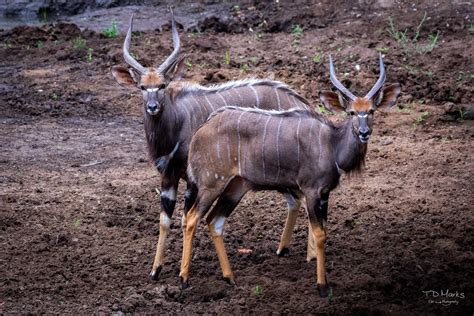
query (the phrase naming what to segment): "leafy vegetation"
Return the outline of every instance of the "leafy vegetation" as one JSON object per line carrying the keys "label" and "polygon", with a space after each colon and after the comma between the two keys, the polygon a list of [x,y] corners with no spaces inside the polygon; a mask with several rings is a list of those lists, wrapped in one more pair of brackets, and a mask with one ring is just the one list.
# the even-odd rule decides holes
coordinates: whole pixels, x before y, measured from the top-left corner
{"label": "leafy vegetation", "polygon": [[230,65],[231,59],[230,51],[226,51],[224,57],[224,64],[229,65]]}
{"label": "leafy vegetation", "polygon": [[73,39],[73,45],[75,49],[84,49],[86,46],[86,40],[79,36]]}
{"label": "leafy vegetation", "polygon": [[312,61],[317,64],[321,63],[322,57],[322,55],[318,53],[317,53],[313,56]]}
{"label": "leafy vegetation", "polygon": [[299,24],[296,24],[292,26],[292,32],[293,36],[295,36],[297,38],[301,38],[303,35],[303,30]]}
{"label": "leafy vegetation", "polygon": [[397,28],[394,23],[391,17],[389,19],[389,25],[387,31],[390,36],[399,44],[404,52],[409,55],[418,54],[424,54],[432,52],[438,44],[440,32],[438,30],[436,33],[432,32],[424,39],[421,36],[421,29],[423,25],[427,18],[427,13],[425,12],[420,22],[414,30],[407,28],[402,31]]}
{"label": "leafy vegetation", "polygon": [[412,127],[415,131],[419,124],[421,124],[426,121],[430,114],[428,111],[424,111],[420,113],[420,114],[415,120],[412,125]]}
{"label": "leafy vegetation", "polygon": [[257,296],[261,296],[263,292],[263,291],[262,287],[258,284],[257,284],[254,289],[254,294]]}
{"label": "leafy vegetation", "polygon": [[119,34],[117,23],[115,20],[113,20],[111,26],[102,30],[102,34],[106,37],[109,38],[113,38],[118,36]]}
{"label": "leafy vegetation", "polygon": [[93,55],[92,57],[93,49],[94,48],[88,48],[88,52],[86,58],[87,61],[90,62],[93,60]]}
{"label": "leafy vegetation", "polygon": [[292,42],[292,46],[296,46],[300,44],[300,40],[303,35],[303,30],[300,25],[297,24],[292,26],[292,30],[291,32],[294,37],[293,41]]}

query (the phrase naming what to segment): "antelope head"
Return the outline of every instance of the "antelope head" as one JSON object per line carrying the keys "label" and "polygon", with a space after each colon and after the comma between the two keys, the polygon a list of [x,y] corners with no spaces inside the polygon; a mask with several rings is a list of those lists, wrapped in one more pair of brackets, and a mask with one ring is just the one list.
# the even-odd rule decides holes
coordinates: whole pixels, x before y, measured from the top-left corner
{"label": "antelope head", "polygon": [[329,56],[330,78],[332,83],[339,93],[329,92],[320,92],[320,99],[325,107],[330,111],[344,111],[349,114],[352,122],[352,129],[354,133],[362,143],[367,143],[372,132],[373,120],[373,116],[376,109],[385,107],[390,108],[395,104],[400,93],[400,84],[392,84],[382,89],[386,78],[386,74],[382,55],[381,53],[379,58],[380,66],[380,74],[378,80],[368,93],[363,97],[357,97],[351,92],[337,79],[334,68],[331,56]]}
{"label": "antelope head", "polygon": [[128,69],[120,66],[114,66],[111,70],[114,77],[119,84],[125,87],[132,89],[138,88],[142,91],[145,109],[148,114],[152,116],[156,116],[163,112],[165,100],[166,90],[171,81],[175,79],[179,79],[183,69],[185,57],[179,57],[180,41],[173,13],[171,9],[171,15],[172,33],[174,50],[168,58],[157,68],[152,67],[146,68],[139,63],[129,52],[132,34],[133,19],[134,17],[132,14],[128,31],[123,46],[123,55],[126,62],[131,68]]}

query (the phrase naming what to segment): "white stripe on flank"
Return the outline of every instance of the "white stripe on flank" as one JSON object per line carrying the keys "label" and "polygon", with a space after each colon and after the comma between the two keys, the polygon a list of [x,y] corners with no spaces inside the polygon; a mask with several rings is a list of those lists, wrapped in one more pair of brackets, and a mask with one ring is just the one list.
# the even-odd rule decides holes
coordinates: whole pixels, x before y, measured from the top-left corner
{"label": "white stripe on flank", "polygon": [[207,116],[205,112],[203,112],[202,108],[199,103],[197,105],[199,109],[200,113],[201,121],[198,127],[200,126],[207,121],[208,115]]}
{"label": "white stripe on flank", "polygon": [[268,118],[266,122],[264,127],[264,131],[262,145],[262,161],[263,165],[264,181],[266,180],[266,176],[265,161],[265,141],[267,129],[267,126],[271,118],[271,116],[268,116]]}
{"label": "white stripe on flank", "polygon": [[228,158],[229,166],[232,164],[231,157],[230,145],[228,141],[227,143],[227,148]]}
{"label": "white stripe on flank", "polygon": [[228,105],[227,102],[223,96],[218,92],[217,91],[217,95],[223,100],[224,104],[224,106],[227,106]]}
{"label": "white stripe on flank", "polygon": [[214,112],[215,110],[215,109],[211,102],[209,100],[206,95],[204,95],[205,99],[207,102],[211,107]]}
{"label": "white stripe on flank", "polygon": [[300,166],[300,150],[299,133],[300,125],[302,120],[300,117],[299,120],[296,132],[297,151],[297,155],[298,167]]}
{"label": "white stripe on flank", "polygon": [[274,90],[276,94],[278,107],[278,110],[281,110],[281,104],[280,97],[278,91],[278,90],[276,87]]}
{"label": "white stripe on flank", "polygon": [[255,93],[256,99],[256,107],[259,108],[260,108],[260,103],[258,93],[254,87],[253,86],[249,86],[253,91]]}
{"label": "white stripe on flank", "polygon": [[193,108],[189,103],[187,99],[183,99],[182,102],[186,108],[187,112],[188,111],[190,118],[190,122],[193,128],[197,128],[197,123],[196,116],[194,112]]}
{"label": "white stripe on flank", "polygon": [[293,100],[293,107],[296,107],[297,106],[297,102],[295,97],[296,96],[292,95],[291,96]]}
{"label": "white stripe on flank", "polygon": [[219,160],[221,159],[220,154],[220,140],[219,142],[220,138],[219,132],[221,117],[223,115],[220,115],[218,120],[217,129],[217,138],[216,142],[217,152],[217,156]]}
{"label": "white stripe on flank", "polygon": [[279,181],[280,173],[280,162],[279,145],[279,141],[281,126],[283,119],[283,117],[281,117],[279,123],[277,131],[276,145],[277,155],[277,169],[278,167],[277,176],[277,182]]}
{"label": "white stripe on flank", "polygon": [[238,142],[238,162],[239,176],[241,176],[241,158],[240,160],[241,148],[240,131],[240,124],[241,118],[245,112],[242,112],[239,117],[237,123]]}

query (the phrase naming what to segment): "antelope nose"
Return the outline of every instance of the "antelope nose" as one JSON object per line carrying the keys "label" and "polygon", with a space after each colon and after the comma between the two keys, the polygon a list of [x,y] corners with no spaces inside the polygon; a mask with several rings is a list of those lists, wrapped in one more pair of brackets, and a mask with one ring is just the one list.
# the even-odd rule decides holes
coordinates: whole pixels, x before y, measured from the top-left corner
{"label": "antelope nose", "polygon": [[363,138],[367,138],[371,133],[370,129],[366,128],[362,128],[364,129],[359,129],[359,132],[360,136],[365,137]]}
{"label": "antelope nose", "polygon": [[157,105],[155,104],[148,104],[148,110],[152,112],[156,111],[157,109]]}

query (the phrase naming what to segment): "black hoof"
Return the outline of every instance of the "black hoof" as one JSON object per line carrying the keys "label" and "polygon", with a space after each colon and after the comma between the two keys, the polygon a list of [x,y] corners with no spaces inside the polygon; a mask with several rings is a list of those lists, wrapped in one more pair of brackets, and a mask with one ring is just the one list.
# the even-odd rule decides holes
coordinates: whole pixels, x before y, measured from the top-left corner
{"label": "black hoof", "polygon": [[323,298],[327,297],[329,296],[330,288],[327,284],[317,284],[317,289],[320,297]]}
{"label": "black hoof", "polygon": [[150,271],[149,278],[152,281],[157,281],[159,277],[159,275],[162,269],[162,266],[158,266],[156,270],[151,272]]}
{"label": "black hoof", "polygon": [[184,281],[184,280],[181,276],[180,278],[180,289],[183,290],[187,289],[189,287],[189,283],[188,281]]}
{"label": "black hoof", "polygon": [[227,282],[230,286],[235,287],[236,287],[236,281],[235,283],[234,279],[224,277],[223,280]]}
{"label": "black hoof", "polygon": [[282,257],[288,255],[289,255],[290,252],[288,248],[284,247],[286,248],[284,248],[280,251],[277,251],[277,255],[278,257]]}

